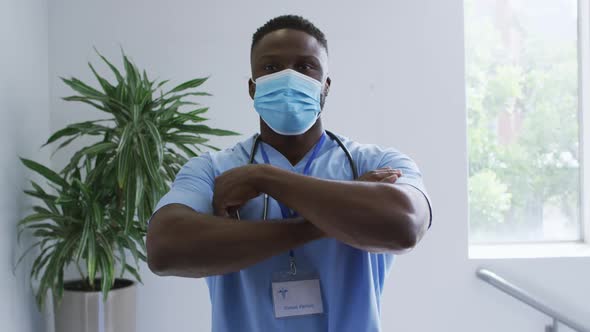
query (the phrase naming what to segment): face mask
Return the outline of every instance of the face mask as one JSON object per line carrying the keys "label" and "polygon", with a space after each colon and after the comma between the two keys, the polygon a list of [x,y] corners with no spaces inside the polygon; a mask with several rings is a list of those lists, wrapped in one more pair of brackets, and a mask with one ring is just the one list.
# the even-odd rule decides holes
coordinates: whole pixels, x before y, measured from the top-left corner
{"label": "face mask", "polygon": [[265,123],[274,131],[279,134],[291,136],[303,134],[315,124],[321,110],[320,99],[322,87],[322,83],[310,77],[291,69],[286,69],[282,71],[260,77],[255,82],[256,86],[256,90],[254,98],[254,107]]}

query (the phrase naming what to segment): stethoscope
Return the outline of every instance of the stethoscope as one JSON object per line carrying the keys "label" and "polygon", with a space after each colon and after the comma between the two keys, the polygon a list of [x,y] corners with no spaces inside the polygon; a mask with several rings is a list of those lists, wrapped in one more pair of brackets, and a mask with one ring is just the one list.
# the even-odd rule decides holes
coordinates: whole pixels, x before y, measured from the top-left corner
{"label": "stethoscope", "polygon": [[[335,141],[344,152],[348,161],[353,174],[353,178],[354,180],[358,179],[358,172],[350,151],[346,147],[342,141],[333,133],[325,129],[325,132],[331,139]],[[261,141],[260,135],[257,133],[251,150],[249,160],[249,164],[253,164],[255,156]],[[269,203],[269,195],[265,193],[264,196],[263,207],[262,220],[267,220]],[[236,216],[238,220],[240,220],[239,211],[236,211]]]}

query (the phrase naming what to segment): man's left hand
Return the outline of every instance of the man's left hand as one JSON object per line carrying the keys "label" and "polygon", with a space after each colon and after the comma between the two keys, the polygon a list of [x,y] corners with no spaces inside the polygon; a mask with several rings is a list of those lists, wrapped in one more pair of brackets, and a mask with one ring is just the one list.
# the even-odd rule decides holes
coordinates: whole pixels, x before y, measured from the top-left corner
{"label": "man's left hand", "polygon": [[235,168],[225,172],[216,178],[215,182],[213,200],[213,209],[216,216],[229,217],[240,207],[252,199],[262,194],[256,189],[255,182],[257,177],[256,174],[266,165],[258,165],[254,164]]}

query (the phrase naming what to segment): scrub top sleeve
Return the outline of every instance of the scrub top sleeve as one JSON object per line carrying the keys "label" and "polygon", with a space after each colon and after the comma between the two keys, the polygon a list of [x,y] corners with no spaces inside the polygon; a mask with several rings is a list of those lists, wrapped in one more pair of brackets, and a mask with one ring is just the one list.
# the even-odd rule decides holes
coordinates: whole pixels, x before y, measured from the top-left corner
{"label": "scrub top sleeve", "polygon": [[169,192],[162,197],[156,206],[152,215],[164,206],[171,204],[182,204],[187,206],[198,212],[208,214],[212,214],[212,202],[214,183],[214,172],[210,156],[207,153],[198,157],[192,158],[181,168],[174,181]]}
{"label": "scrub top sleeve", "polygon": [[377,168],[387,167],[388,166],[392,168],[401,170],[402,175],[396,182],[396,184],[405,184],[410,185],[419,190],[423,194],[427,201],[429,209],[430,220],[429,221],[429,228],[432,223],[432,210],[430,198],[426,190],[421,173],[416,163],[406,155],[396,150],[389,149],[385,151],[382,159]]}

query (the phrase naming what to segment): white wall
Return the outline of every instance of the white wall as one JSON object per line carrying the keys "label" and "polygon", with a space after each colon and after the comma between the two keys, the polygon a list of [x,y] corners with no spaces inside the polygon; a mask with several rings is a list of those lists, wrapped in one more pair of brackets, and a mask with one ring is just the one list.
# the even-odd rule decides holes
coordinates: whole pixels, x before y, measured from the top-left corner
{"label": "white wall", "polygon": [[31,265],[31,259],[27,259],[13,274],[13,266],[17,257],[31,242],[25,238],[19,247],[16,242],[16,222],[23,217],[31,203],[22,193],[23,188],[31,186],[27,179],[30,175],[19,162],[18,156],[34,159],[45,164],[48,160],[48,152],[38,150],[44,139],[48,138],[49,129],[47,4],[45,0],[1,0],[0,5],[0,244],[0,330],[8,332],[35,332],[42,331],[42,317],[35,306],[29,285],[28,272]]}
{"label": "white wall", "polygon": [[[100,1],[54,0],[49,8],[49,72],[51,104],[51,128],[56,129],[72,121],[88,118],[79,105],[70,105],[57,99],[70,93],[57,78],[71,75],[91,79],[86,64],[87,60],[98,61],[92,50],[94,45],[109,57],[118,57],[120,45],[153,75],[178,81],[204,75],[213,75],[205,88],[214,94],[206,103],[212,107],[212,124],[249,134],[257,130],[257,118],[247,94],[250,38],[255,29],[271,17],[285,13],[303,14],[326,32],[330,46],[330,70],[333,83],[325,114],[327,128],[361,141],[397,147],[413,156],[423,170],[434,205],[434,226],[417,250],[399,259],[386,287],[383,309],[383,331],[431,332],[436,331],[494,332],[501,331],[540,332],[548,320],[474,278],[474,269],[481,264],[488,266],[562,305],[590,324],[588,298],[590,294],[590,262],[587,258],[543,260],[473,261],[467,259],[467,183],[463,51],[462,0],[433,0],[356,2],[303,0],[298,2],[260,1],[175,1],[104,0]],[[139,292],[138,330],[143,332],[170,331],[207,331],[210,326],[209,298],[203,281],[155,277],[144,267],[145,284]],[[236,138],[215,139],[219,146],[228,147]]]}

